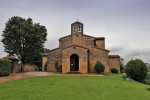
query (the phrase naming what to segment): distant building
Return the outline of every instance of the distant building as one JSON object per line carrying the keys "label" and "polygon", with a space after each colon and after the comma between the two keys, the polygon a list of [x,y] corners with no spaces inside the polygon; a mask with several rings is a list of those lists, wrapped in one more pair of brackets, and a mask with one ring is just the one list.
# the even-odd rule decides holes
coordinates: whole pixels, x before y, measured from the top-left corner
{"label": "distant building", "polygon": [[11,73],[16,73],[21,71],[21,65],[19,64],[18,63],[19,60],[13,57],[9,56],[5,56],[5,57],[2,58],[5,59],[12,61],[10,62],[12,62]]}
{"label": "distant building", "polygon": [[120,70],[120,56],[118,55],[108,55],[110,51],[105,49],[105,38],[103,37],[95,37],[83,34],[83,28],[84,28],[82,23],[78,21],[75,21],[77,22],[71,24],[71,34],[67,36],[63,37],[59,39],[59,47],[48,51],[46,55],[45,53],[43,56],[43,69],[46,62],[47,62],[47,71],[51,71],[54,72],[58,70],[60,65],[61,67],[62,65],[62,73],[76,72],[83,73],[94,72],[94,67],[97,61],[100,61],[105,67],[105,73],[110,72],[111,68],[118,68],[116,69]]}

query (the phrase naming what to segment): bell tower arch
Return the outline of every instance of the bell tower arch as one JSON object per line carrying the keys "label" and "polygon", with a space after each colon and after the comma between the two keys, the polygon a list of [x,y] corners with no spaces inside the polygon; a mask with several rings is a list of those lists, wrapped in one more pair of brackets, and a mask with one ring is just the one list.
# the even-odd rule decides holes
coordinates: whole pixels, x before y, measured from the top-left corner
{"label": "bell tower arch", "polygon": [[71,24],[71,33],[72,35],[76,33],[80,33],[83,34],[83,23],[82,23],[78,21],[77,21]]}

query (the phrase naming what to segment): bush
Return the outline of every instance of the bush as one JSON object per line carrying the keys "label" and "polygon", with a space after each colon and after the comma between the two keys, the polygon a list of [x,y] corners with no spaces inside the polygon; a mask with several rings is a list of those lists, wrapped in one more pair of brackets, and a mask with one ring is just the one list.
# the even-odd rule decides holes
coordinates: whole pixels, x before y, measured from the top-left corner
{"label": "bush", "polygon": [[31,72],[35,71],[35,67],[34,69],[33,65],[25,65],[24,70],[24,72]]}
{"label": "bush", "polygon": [[122,62],[120,65],[120,73],[124,73],[125,71],[125,67]]}
{"label": "bush", "polygon": [[150,71],[147,75],[146,79],[143,80],[143,83],[150,85]]}
{"label": "bush", "polygon": [[39,68],[35,65],[30,65],[34,67],[35,71],[39,71]]}
{"label": "bush", "polygon": [[128,77],[130,77],[135,80],[141,82],[146,78],[147,74],[148,71],[146,66],[142,60],[137,59],[135,60],[131,60],[127,63],[126,68],[126,73]]}
{"label": "bush", "polygon": [[6,76],[10,74],[11,73],[12,63],[11,61],[3,59],[0,59],[0,76]]}
{"label": "bush", "polygon": [[94,68],[96,72],[96,73],[100,74],[100,73],[104,72],[105,66],[103,64],[98,61],[97,62],[94,67]]}
{"label": "bush", "polygon": [[114,73],[118,73],[118,69],[116,68],[111,68],[111,72]]}

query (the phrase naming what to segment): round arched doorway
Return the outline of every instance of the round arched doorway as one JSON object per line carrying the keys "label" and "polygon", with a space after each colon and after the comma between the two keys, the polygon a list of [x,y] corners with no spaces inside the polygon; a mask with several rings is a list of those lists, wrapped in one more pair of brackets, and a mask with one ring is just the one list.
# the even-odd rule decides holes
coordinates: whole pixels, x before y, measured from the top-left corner
{"label": "round arched doorway", "polygon": [[76,54],[72,54],[70,57],[70,71],[79,71],[79,56]]}

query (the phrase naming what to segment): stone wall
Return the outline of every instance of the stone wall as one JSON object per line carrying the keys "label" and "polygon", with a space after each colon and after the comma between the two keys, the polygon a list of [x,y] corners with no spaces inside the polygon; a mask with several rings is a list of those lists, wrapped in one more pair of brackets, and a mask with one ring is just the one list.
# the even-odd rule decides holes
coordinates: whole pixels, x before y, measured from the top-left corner
{"label": "stone wall", "polygon": [[46,55],[45,53],[42,58],[42,71],[44,71],[44,67],[47,61],[48,57],[47,53]]}
{"label": "stone wall", "polygon": [[111,72],[111,68],[117,68],[120,73],[120,56],[116,55],[109,55],[109,64],[110,70]]}
{"label": "stone wall", "polygon": [[[53,49],[55,50],[50,50],[48,54],[48,66],[47,70],[50,71],[56,71],[56,65],[58,66],[62,65],[62,73],[66,73],[70,72],[70,56],[73,54],[77,54],[79,57],[79,72],[82,73],[87,73],[88,71],[93,72],[95,72],[94,67],[97,61],[100,61],[105,67],[105,73],[110,72],[110,70],[112,67],[116,67],[118,69],[120,68],[119,58],[112,57],[108,56],[109,51],[105,49],[105,38],[103,37],[97,38],[90,36],[86,35],[76,32],[77,33],[72,33],[72,35],[70,35],[63,37],[59,39],[59,48]],[[90,52],[87,52],[88,51]]]}
{"label": "stone wall", "polygon": [[72,46],[71,46],[62,50],[62,73],[66,73],[70,72],[70,56],[73,54],[77,54],[79,57],[79,72],[82,73],[87,73],[88,71],[87,65],[88,67],[87,63],[88,65],[88,60],[87,49],[76,45]]}
{"label": "stone wall", "polygon": [[27,65],[27,63],[24,67],[24,72],[34,72],[35,70],[34,66],[30,65]]}
{"label": "stone wall", "polygon": [[99,48],[105,49],[105,40],[103,39],[96,39],[95,42],[96,42],[96,46]]}
{"label": "stone wall", "polygon": [[75,34],[69,35],[67,36],[59,39],[59,48],[61,48],[62,49],[72,45],[77,45],[88,48],[91,47],[95,46],[94,45],[94,42],[95,38],[90,36],[84,35],[80,33],[73,33]]}
{"label": "stone wall", "polygon": [[62,57],[61,53],[61,49],[59,48],[52,50],[48,53],[48,58],[47,63],[48,61],[47,70],[48,71],[54,71],[52,72],[57,71],[57,69],[55,65],[56,65],[56,63],[58,68],[61,64],[61,57]]}
{"label": "stone wall", "polygon": [[104,50],[97,48],[91,48],[90,51],[90,56],[89,54],[90,62],[89,64],[90,68],[90,72],[95,72],[94,67],[97,61],[100,61],[105,67],[105,72],[109,72],[109,66],[108,55],[109,51]]}
{"label": "stone wall", "polygon": [[12,73],[17,73],[21,71],[21,65],[17,63],[19,62],[17,61],[13,61],[12,64],[13,64],[13,68]]}
{"label": "stone wall", "polygon": [[72,45],[71,35],[64,37],[59,39],[59,48],[65,48]]}

